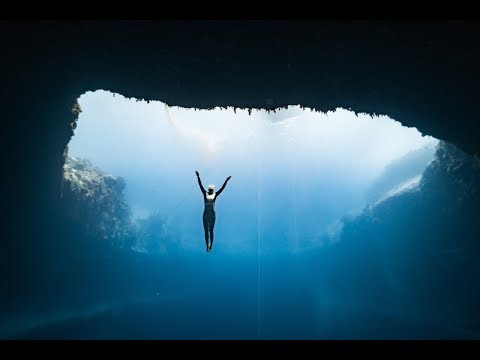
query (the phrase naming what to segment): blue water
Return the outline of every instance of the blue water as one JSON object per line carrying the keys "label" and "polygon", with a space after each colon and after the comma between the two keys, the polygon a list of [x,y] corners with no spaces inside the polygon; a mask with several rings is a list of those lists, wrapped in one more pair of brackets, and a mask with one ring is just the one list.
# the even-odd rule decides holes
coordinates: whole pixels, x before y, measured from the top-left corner
{"label": "blue water", "polygon": [[[58,292],[57,306],[30,317],[20,325],[18,321],[1,335],[6,338],[35,339],[398,339],[479,338],[477,333],[458,327],[432,304],[432,308],[419,307],[415,298],[393,296],[391,286],[403,286],[399,284],[387,284],[369,271],[350,273],[348,262],[357,262],[353,258],[348,260],[332,251],[322,255],[319,251],[297,255],[280,254],[261,257],[260,270],[258,255],[232,256],[214,252],[210,253],[189,253],[182,256],[146,258],[100,266],[89,271],[84,269],[77,279],[72,279],[71,287]],[[352,264],[352,268],[358,269],[358,264]]]}
{"label": "blue water", "polygon": [[[154,236],[136,239],[135,246],[116,255],[61,259],[65,271],[57,272],[47,281],[38,280],[32,296],[3,318],[0,327],[0,338],[31,339],[449,339],[480,338],[474,254],[464,251],[462,245],[450,246],[451,228],[430,232],[435,226],[448,224],[439,217],[428,217],[440,207],[433,203],[412,214],[422,216],[418,221],[403,211],[404,203],[384,209],[385,217],[364,219],[349,228],[348,236],[342,237],[342,226],[345,216],[353,220],[369,202],[374,203],[388,191],[419,176],[434,154],[437,140],[424,140],[418,132],[364,117],[369,126],[380,126],[378,132],[360,131],[355,115],[343,113],[353,130],[348,135],[334,130],[329,121],[316,130],[312,119],[294,124],[305,124],[303,138],[291,146],[289,139],[298,137],[300,131],[279,115],[262,124],[256,135],[265,136],[254,145],[234,131],[230,138],[222,133],[211,142],[196,128],[194,139],[204,139],[206,144],[193,145],[182,137],[191,134],[178,124],[156,122],[160,105],[155,110],[126,108],[123,99],[107,107],[96,97],[98,117],[79,124],[76,140],[70,147],[71,156],[87,157],[104,170],[126,179],[125,195],[135,221],[158,215],[150,228]],[[193,174],[199,169],[205,187],[212,182],[219,188],[228,175],[233,178],[218,200],[213,251],[206,254],[202,223],[203,199]],[[144,118],[161,129],[154,133],[140,123]],[[395,143],[402,148],[396,153],[393,145],[397,129],[405,137]],[[337,136],[338,144],[324,134],[329,131]],[[398,219],[389,219],[388,212],[398,212]],[[409,153],[406,145],[408,136],[412,150],[420,153]],[[100,123],[105,118],[115,119],[116,123]],[[226,146],[221,152],[215,152],[216,146]],[[251,120],[243,114],[245,124]],[[87,255],[89,248],[81,248]]]}

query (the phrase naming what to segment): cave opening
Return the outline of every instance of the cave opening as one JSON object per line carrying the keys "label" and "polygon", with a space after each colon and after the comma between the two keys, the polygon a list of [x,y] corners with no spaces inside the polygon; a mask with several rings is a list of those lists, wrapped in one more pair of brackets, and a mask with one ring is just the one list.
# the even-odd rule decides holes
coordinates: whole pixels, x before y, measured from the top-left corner
{"label": "cave opening", "polygon": [[[229,174],[233,178],[217,205],[219,220],[216,225],[217,250],[240,254],[257,251],[259,236],[263,235],[262,249],[265,253],[301,251],[337,241],[344,216],[353,216],[369,205],[373,205],[403,190],[418,186],[423,169],[433,158],[438,140],[429,136],[424,136],[414,128],[407,128],[389,117],[355,113],[344,109],[323,113],[295,106],[268,112],[261,110],[224,109],[202,110],[171,107],[159,101],[140,101],[103,91],[85,93],[78,99],[81,109],[74,135],[69,144],[65,178],[70,186],[98,205],[98,198],[109,199],[104,210],[91,206],[97,213],[93,217],[99,222],[91,230],[100,229],[101,235],[117,245],[125,245],[125,237],[135,238],[127,244],[132,250],[151,254],[185,251],[199,251],[202,245],[202,199],[194,173],[199,170],[205,186],[215,184],[218,189]],[[89,216],[76,211],[76,217]],[[118,201],[124,191],[125,199]]]}

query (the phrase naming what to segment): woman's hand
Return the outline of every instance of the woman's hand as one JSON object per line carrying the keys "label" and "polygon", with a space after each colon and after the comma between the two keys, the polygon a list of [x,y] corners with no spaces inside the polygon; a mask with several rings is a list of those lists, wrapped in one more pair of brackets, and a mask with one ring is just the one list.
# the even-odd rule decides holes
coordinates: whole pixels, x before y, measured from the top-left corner
{"label": "woman's hand", "polygon": [[199,172],[197,171],[195,171],[196,176],[199,177]]}
{"label": "woman's hand", "polygon": [[231,178],[231,176],[228,176],[227,179],[228,182]]}

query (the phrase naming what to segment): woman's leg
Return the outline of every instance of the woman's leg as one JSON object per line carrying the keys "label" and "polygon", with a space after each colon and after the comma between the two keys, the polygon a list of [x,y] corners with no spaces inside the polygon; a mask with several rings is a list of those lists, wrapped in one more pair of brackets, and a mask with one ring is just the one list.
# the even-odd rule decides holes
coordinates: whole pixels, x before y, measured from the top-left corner
{"label": "woman's leg", "polygon": [[214,230],[215,220],[216,220],[214,215],[210,220],[209,225],[210,240],[210,244],[209,249],[211,250],[213,245],[214,235]]}
{"label": "woman's leg", "polygon": [[209,250],[209,246],[208,241],[209,237],[208,233],[209,225],[208,218],[204,213],[203,218],[203,222],[205,237],[206,247],[208,253]]}

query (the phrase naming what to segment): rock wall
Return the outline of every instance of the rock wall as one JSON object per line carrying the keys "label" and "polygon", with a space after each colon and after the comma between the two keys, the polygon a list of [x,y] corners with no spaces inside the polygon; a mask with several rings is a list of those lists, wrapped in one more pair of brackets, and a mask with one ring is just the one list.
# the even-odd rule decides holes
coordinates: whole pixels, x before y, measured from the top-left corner
{"label": "rock wall", "polygon": [[133,238],[133,227],[130,215],[130,210],[123,193],[126,184],[123,178],[104,173],[100,168],[93,166],[89,160],[67,157],[64,167],[64,178],[62,194],[62,201],[66,214],[83,228],[86,234],[111,246],[123,248],[131,246]]}
{"label": "rock wall", "polygon": [[473,333],[480,333],[480,311],[478,305],[480,301],[480,265],[478,261],[480,254],[480,208],[479,203],[480,177],[480,163],[478,158],[469,155],[449,144],[442,142],[438,145],[434,160],[427,166],[418,185],[389,197],[365,209],[358,217],[345,219],[339,242],[332,245],[330,250],[339,256],[340,261],[336,265],[344,278],[355,276],[357,288],[351,289],[360,300],[363,294],[376,292],[379,307],[386,303],[397,303],[398,307],[422,315],[426,321],[435,322],[437,326],[459,329],[469,336]]}

